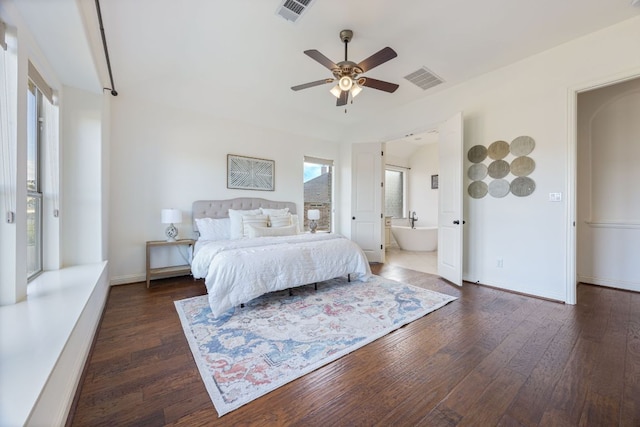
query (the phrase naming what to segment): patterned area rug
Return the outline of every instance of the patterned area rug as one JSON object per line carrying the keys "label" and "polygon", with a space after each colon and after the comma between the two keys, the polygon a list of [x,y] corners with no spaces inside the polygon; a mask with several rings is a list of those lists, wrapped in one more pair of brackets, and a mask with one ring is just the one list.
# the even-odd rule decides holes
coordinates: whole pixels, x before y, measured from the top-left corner
{"label": "patterned area rug", "polygon": [[366,282],[347,282],[346,277],[319,283],[317,292],[312,285],[293,289],[293,297],[286,291],[267,294],[216,319],[211,314],[206,295],[174,302],[186,336],[205,385],[219,416],[223,415],[277,388],[357,349],[445,305],[457,298],[376,276]]}

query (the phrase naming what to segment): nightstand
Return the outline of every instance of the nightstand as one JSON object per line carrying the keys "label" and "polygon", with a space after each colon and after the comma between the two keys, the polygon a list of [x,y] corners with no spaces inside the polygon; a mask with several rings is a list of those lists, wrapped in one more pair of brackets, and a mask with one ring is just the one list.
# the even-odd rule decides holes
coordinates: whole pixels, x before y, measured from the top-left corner
{"label": "nightstand", "polygon": [[191,273],[191,268],[189,264],[173,266],[151,268],[151,248],[178,246],[184,245],[190,247],[194,245],[195,240],[191,239],[180,239],[182,240],[170,241],[163,240],[159,241],[146,241],[146,286],[149,288],[151,280],[155,278],[163,278],[187,275]]}

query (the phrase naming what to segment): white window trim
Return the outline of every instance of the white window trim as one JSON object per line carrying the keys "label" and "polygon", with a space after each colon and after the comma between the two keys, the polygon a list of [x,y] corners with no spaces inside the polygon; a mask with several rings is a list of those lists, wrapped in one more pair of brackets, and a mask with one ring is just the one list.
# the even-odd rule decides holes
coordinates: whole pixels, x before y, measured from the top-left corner
{"label": "white window trim", "polygon": [[402,196],[402,215],[399,219],[405,219],[408,217],[404,214],[408,212],[407,208],[408,204],[407,205],[408,184],[409,182],[408,177],[408,173],[410,169],[409,167],[405,167],[393,165],[385,165],[385,170],[388,170],[398,172],[402,172],[403,195]]}

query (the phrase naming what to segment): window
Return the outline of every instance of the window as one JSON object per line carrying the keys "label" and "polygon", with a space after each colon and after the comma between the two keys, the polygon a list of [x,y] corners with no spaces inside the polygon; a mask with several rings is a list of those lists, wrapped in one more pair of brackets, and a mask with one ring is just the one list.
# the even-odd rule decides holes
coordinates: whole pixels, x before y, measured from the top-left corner
{"label": "window", "polygon": [[42,105],[43,95],[33,82],[29,81],[28,91],[27,138],[27,275],[30,280],[42,271],[42,209],[43,199],[41,177],[41,161]]}
{"label": "window", "polygon": [[[46,117],[45,111],[53,104],[53,91],[30,61],[28,67],[27,122],[27,265],[27,275],[30,280],[43,271],[43,210],[44,146],[45,133],[44,124]],[[53,144],[53,138],[49,138],[48,144]]]}
{"label": "window", "polygon": [[385,170],[385,215],[394,217],[395,218],[404,218],[406,193],[406,175],[405,171],[398,168],[389,168],[388,166]]}
{"label": "window", "polygon": [[331,160],[314,158],[305,156],[304,161],[304,229],[308,230],[307,210],[312,209],[316,209],[320,211],[320,217],[317,228],[318,231],[332,231],[332,219],[333,211],[332,207],[333,169],[333,161]]}

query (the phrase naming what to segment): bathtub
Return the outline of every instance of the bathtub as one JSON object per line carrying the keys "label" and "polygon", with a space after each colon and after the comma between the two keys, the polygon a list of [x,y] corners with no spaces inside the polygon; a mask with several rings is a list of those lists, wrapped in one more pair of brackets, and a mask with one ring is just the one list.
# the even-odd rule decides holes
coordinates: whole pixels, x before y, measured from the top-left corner
{"label": "bathtub", "polygon": [[417,227],[412,229],[408,226],[400,226],[392,225],[391,230],[394,238],[402,250],[415,251],[437,251],[438,233],[438,227]]}

